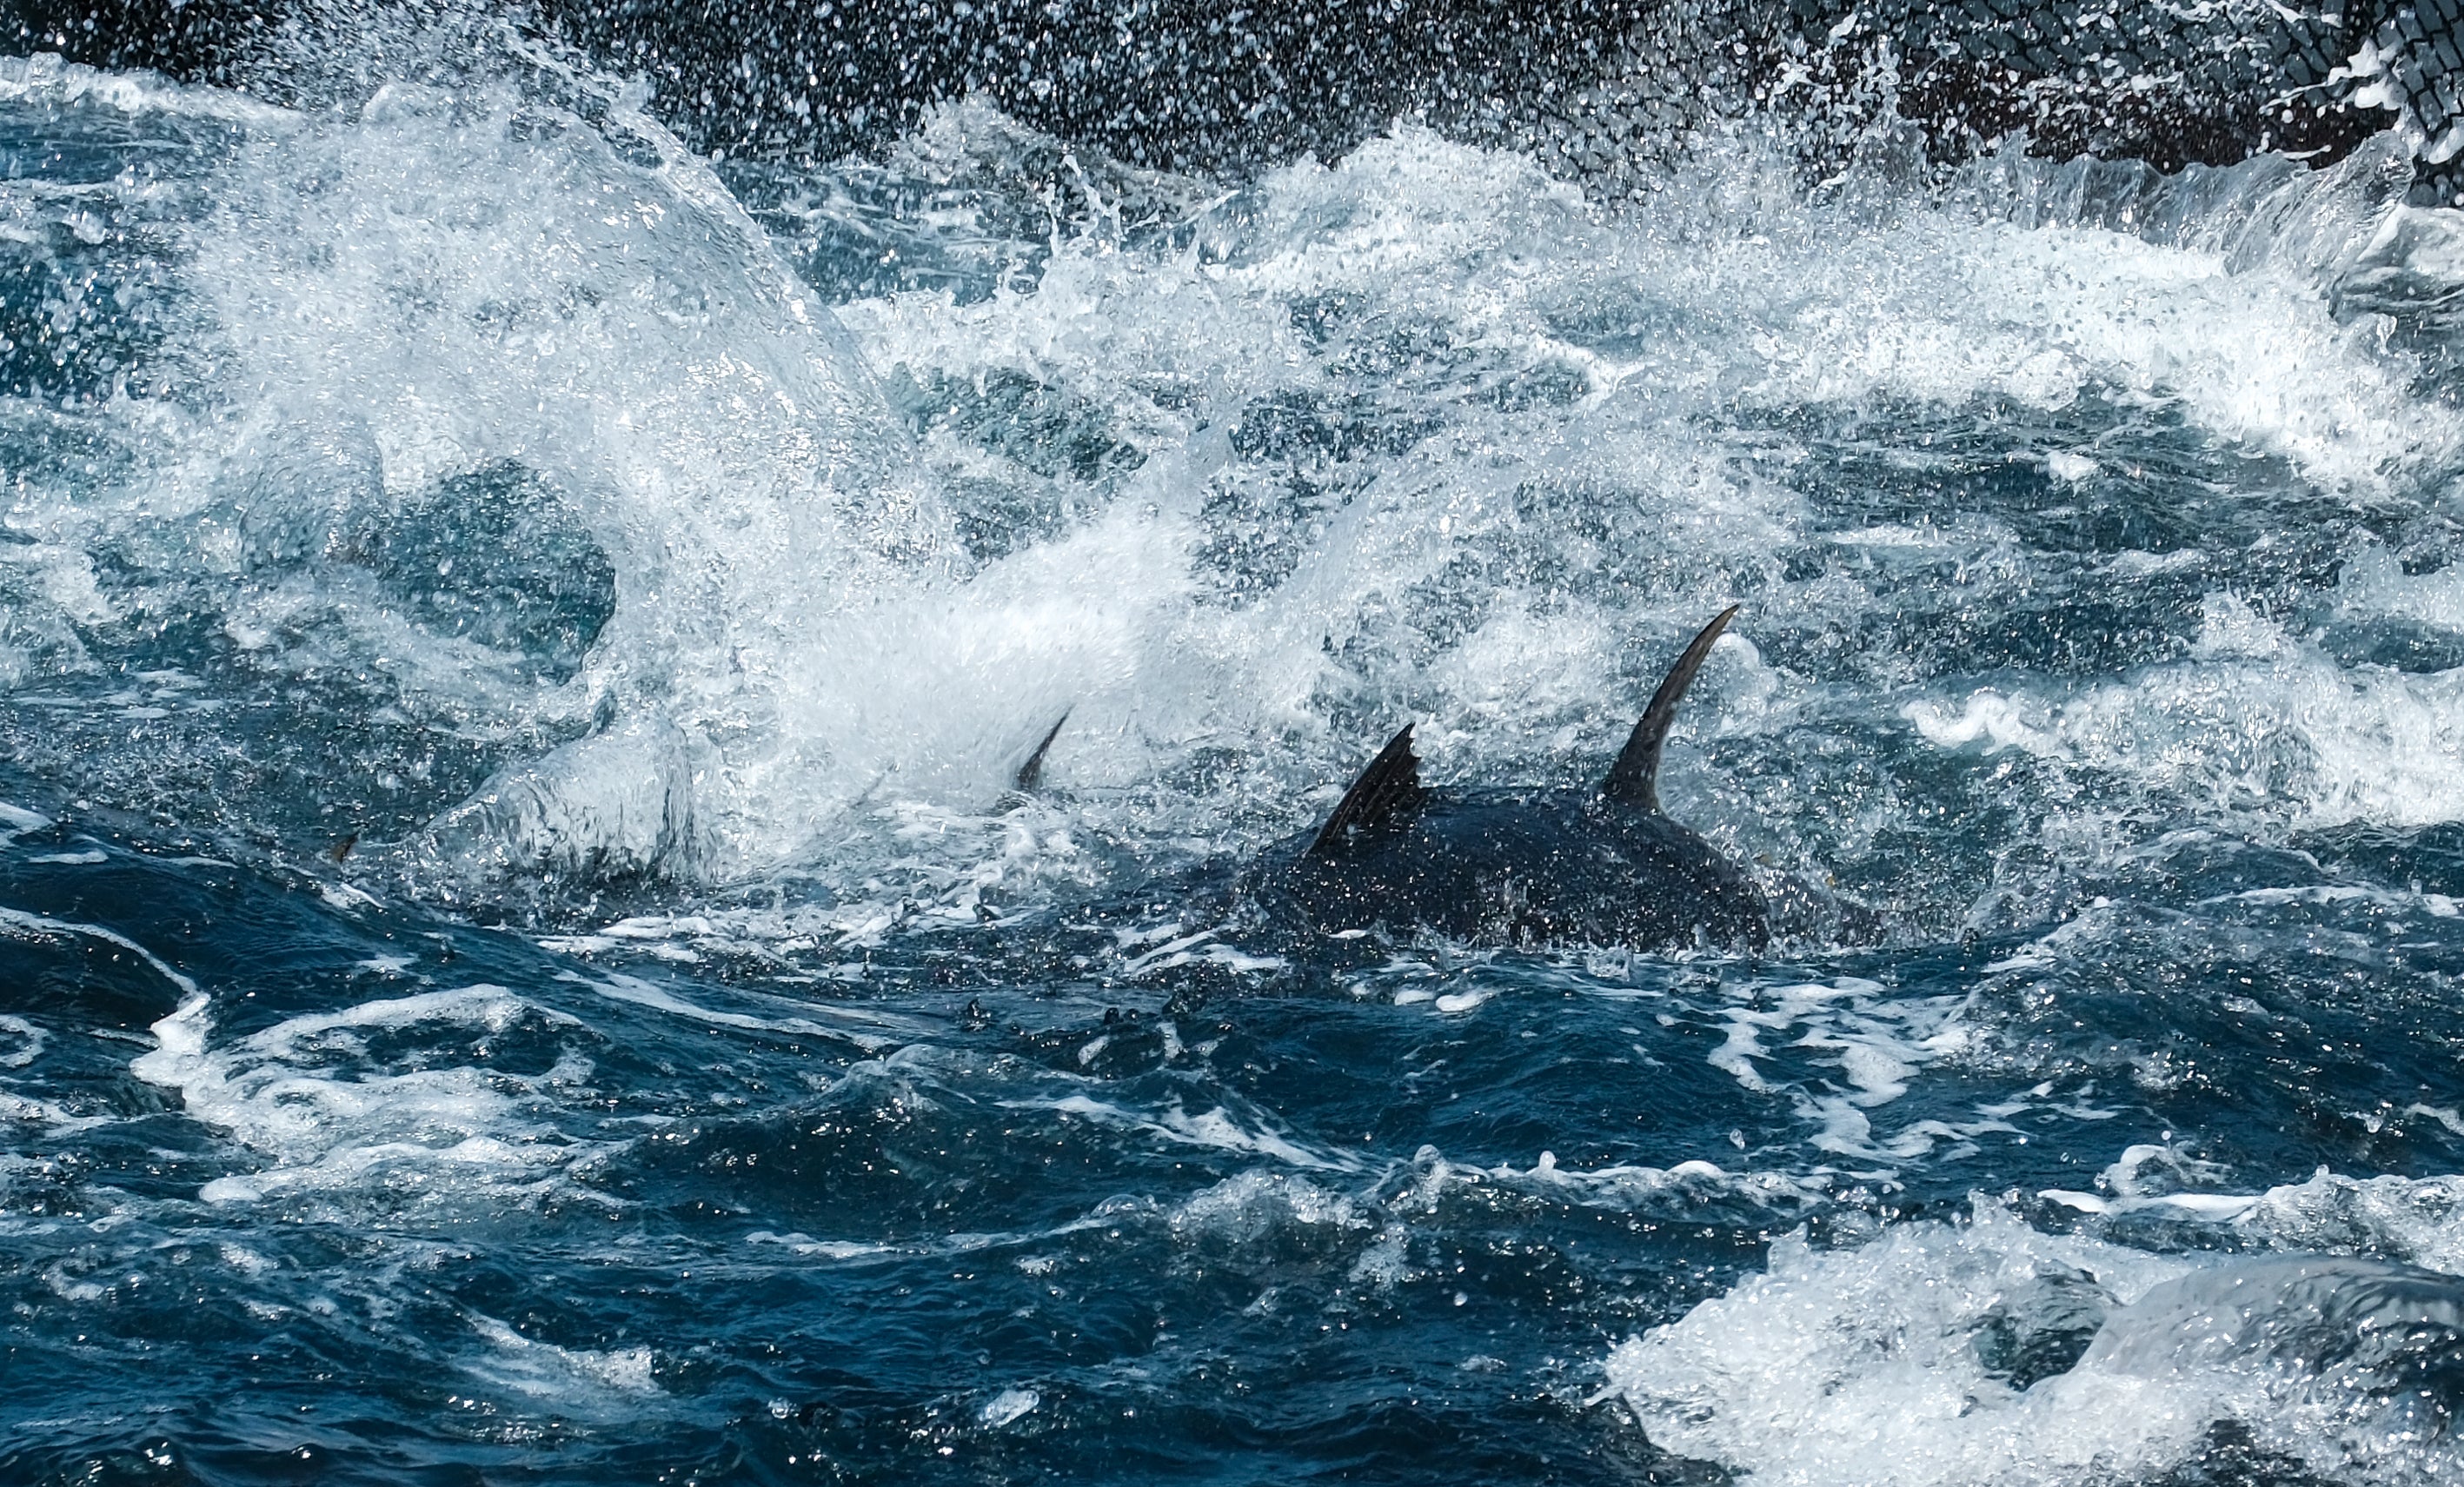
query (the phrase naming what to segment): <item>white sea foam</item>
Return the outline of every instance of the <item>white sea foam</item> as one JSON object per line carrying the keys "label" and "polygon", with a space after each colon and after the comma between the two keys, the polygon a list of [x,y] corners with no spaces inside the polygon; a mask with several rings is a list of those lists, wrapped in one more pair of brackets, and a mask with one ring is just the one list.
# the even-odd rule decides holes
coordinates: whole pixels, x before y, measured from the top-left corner
{"label": "white sea foam", "polygon": [[798,1255],[836,1261],[869,1260],[894,1257],[909,1252],[893,1246],[853,1241],[817,1239],[800,1232],[781,1234],[760,1229],[747,1235],[744,1242],[782,1246]]}
{"label": "white sea foam", "polygon": [[[2459,1466],[2444,1432],[2422,1429],[2395,1391],[2366,1376],[2380,1352],[2345,1347],[2319,1329],[2348,1323],[2369,1331],[2374,1307],[2464,1307],[2464,1281],[2416,1281],[2387,1260],[2464,1278],[2464,1178],[2354,1178],[2329,1172],[2255,1194],[2185,1189],[2223,1175],[2165,1147],[2131,1147],[2100,1178],[2100,1192],[2048,1194],[2093,1212],[2159,1211],[2177,1223],[2205,1224],[2281,1258],[2249,1261],[2224,1254],[2159,1255],[2081,1236],[2045,1235],[1998,1204],[1979,1200],[1968,1223],[1898,1225],[1870,1242],[1818,1253],[1793,1237],[1774,1243],[1766,1272],[1613,1351],[1607,1384],[1661,1447],[1752,1472],[1757,1480],[1814,1483],[2085,1480],[2160,1473],[2209,1449],[2211,1425],[2226,1420],[2334,1478],[2431,1479]],[[2037,1382],[2008,1378],[1994,1345],[2046,1326],[2096,1329],[2094,1346],[2073,1345],[2076,1366]]]}
{"label": "white sea foam", "polygon": [[1329,1191],[1298,1175],[1254,1171],[1229,1177],[1186,1199],[1172,1214],[1173,1227],[1184,1234],[1252,1243],[1282,1227],[1323,1228],[1339,1231],[1366,1231],[1376,1227],[1375,1215],[1348,1193]]}
{"label": "white sea foam", "polygon": [[[2464,1176],[2408,1178],[2390,1174],[2358,1179],[2322,1170],[2305,1182],[2277,1187],[2254,1197],[2234,1218],[2236,1227],[2261,1235],[2279,1247],[2384,1256],[2464,1277]],[[2418,1107],[2435,1119],[2438,1113]]]}
{"label": "white sea foam", "polygon": [[292,117],[285,111],[257,101],[241,93],[179,87],[144,73],[106,72],[66,61],[56,53],[38,53],[31,55],[0,57],[0,102],[36,101],[57,105],[89,105],[132,115],[172,110],[188,116],[229,120],[262,126],[279,126]]}
{"label": "white sea foam", "polygon": [[1154,1113],[1140,1112],[1089,1095],[1075,1094],[1057,1098],[1003,1102],[1008,1107],[1051,1110],[1117,1128],[1134,1130],[1177,1144],[1267,1156],[1289,1166],[1309,1170],[1359,1170],[1364,1165],[1359,1157],[1343,1150],[1315,1149],[1277,1128],[1261,1114],[1243,1116],[1220,1105],[1190,1114],[1177,1101]]}
{"label": "white sea foam", "polygon": [[2216,817],[2313,827],[2358,821],[2408,827],[2464,819],[2464,777],[2444,763],[2464,747],[2464,670],[2418,674],[2367,667],[2350,671],[2224,595],[2211,597],[2196,657],[2063,693],[1987,687],[1954,697],[1909,702],[1903,713],[1925,739],[1945,749],[2011,750],[2125,777],[2144,788],[2159,789]]}
{"label": "white sea foam", "polygon": [[855,1005],[796,1002],[774,996],[758,997],[764,1002],[803,1007],[806,1014],[772,1017],[703,1007],[634,976],[619,973],[594,977],[565,972],[559,978],[589,988],[600,995],[693,1020],[735,1029],[810,1035],[844,1041],[874,1053],[889,1051],[927,1030],[920,1019]]}
{"label": "white sea foam", "polygon": [[1035,1410],[1041,1402],[1040,1392],[1031,1389],[1011,1388],[1004,1389],[984,1404],[979,1411],[979,1418],[988,1429],[1000,1430],[1007,1427]]}
{"label": "white sea foam", "polygon": [[495,1319],[474,1315],[472,1325],[491,1350],[465,1360],[464,1368],[486,1382],[532,1399],[551,1400],[567,1408],[579,1405],[630,1415],[642,1397],[661,1393],[654,1377],[654,1356],[649,1346],[600,1349],[564,1347],[528,1337]]}
{"label": "white sea foam", "polygon": [[178,1090],[190,1116],[225,1131],[266,1160],[260,1170],[208,1182],[199,1195],[209,1202],[246,1202],[283,1192],[366,1189],[417,1194],[474,1188],[513,1192],[536,1188],[588,1146],[568,1140],[539,1116],[553,1106],[555,1089],[585,1082],[589,1064],[571,1051],[542,1075],[528,1076],[489,1069],[482,1062],[395,1071],[366,1059],[366,1034],[393,1030],[490,1035],[581,1028],[575,1018],[495,986],[484,985],[359,1004],[334,1013],[303,1015],[217,1047],[209,1047],[209,1000],[196,995],[152,1029],[160,1046],[131,1063],[139,1078]]}
{"label": "white sea foam", "polygon": [[24,1068],[33,1063],[40,1056],[48,1040],[46,1033],[29,1020],[12,1015],[0,1015],[0,1036],[9,1039],[4,1052],[0,1052],[0,1068]]}
{"label": "white sea foam", "polygon": [[[1620,1398],[1659,1447],[1750,1472],[1757,1482],[2079,1482],[2156,1476],[2206,1454],[2220,1421],[2333,1478],[2430,1480],[2456,1468],[2453,1445],[2353,1371],[2322,1327],[2419,1292],[2435,1307],[2440,1281],[2418,1284],[2377,1261],[2162,1257],[2085,1237],[2043,1235],[1996,1205],[1981,1202],[1968,1223],[1903,1225],[1863,1245],[1818,1253],[1793,1237],[1774,1243],[1767,1272],[1612,1352],[1604,1394]],[[2011,1357],[2050,1329],[2072,1334],[2061,1370],[2042,1379],[2013,1378]]]}
{"label": "white sea foam", "polygon": [[[1852,976],[1826,983],[1750,987],[1712,1012],[1726,1026],[1726,1036],[1706,1060],[1751,1093],[1787,1098],[1799,1118],[1816,1127],[1811,1142],[1816,1148],[1866,1162],[1903,1161],[1925,1156],[1943,1147],[1958,1151],[1979,1137],[2018,1130],[1998,1115],[1953,1123],[1928,1117],[1878,1132],[1873,1112],[1901,1099],[1925,1067],[1965,1047],[1971,1034],[1960,1018],[1964,997],[1894,995],[1881,984]],[[1826,1071],[1815,1079],[1777,1077],[1768,1071],[1775,1053],[1766,1035],[1787,1050],[1791,1062]]]}
{"label": "white sea foam", "polygon": [[80,1113],[58,1102],[26,1096],[7,1089],[0,1089],[0,1121],[13,1122],[38,1128],[47,1137],[57,1137],[111,1124],[118,1118],[110,1114]]}
{"label": "white sea foam", "polygon": [[1448,1181],[1467,1178],[1593,1206],[1621,1210],[1671,1198],[1693,1203],[1713,1197],[1733,1197],[1777,1211],[1803,1211],[1828,1202],[1834,1178],[1820,1171],[1800,1176],[1774,1170],[1730,1171],[1704,1159],[1685,1160],[1663,1169],[1629,1164],[1585,1170],[1560,1167],[1553,1152],[1542,1151],[1529,1169],[1458,1167],[1444,1162],[1433,1149],[1425,1149],[1418,1159],[1441,1187]]}

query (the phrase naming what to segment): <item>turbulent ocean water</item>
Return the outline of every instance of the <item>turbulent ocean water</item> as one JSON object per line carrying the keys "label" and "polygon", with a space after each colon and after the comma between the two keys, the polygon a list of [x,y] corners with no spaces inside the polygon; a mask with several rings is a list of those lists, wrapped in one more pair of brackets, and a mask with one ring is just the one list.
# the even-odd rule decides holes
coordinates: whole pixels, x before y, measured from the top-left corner
{"label": "turbulent ocean water", "polygon": [[[1712,129],[1653,190],[1609,204],[1517,157],[1401,125],[1341,158],[1221,181],[1135,170],[960,102],[870,156],[803,164],[697,156],[653,120],[642,89],[501,28],[437,37],[445,66],[273,103],[35,56],[0,76],[0,1476],[11,1482],[2418,1482],[2464,1472],[2464,220],[2403,205],[2410,163],[2391,139],[2321,171],[2277,157],[2180,174],[2007,152],[1945,171],[1881,139],[1820,180],[1767,129]],[[1226,912],[1223,886],[1265,847],[1315,825],[1379,740],[1413,720],[1433,780],[1576,783],[1598,776],[1683,639],[1738,602],[1671,746],[1664,800],[1754,873],[1778,921],[1768,953],[1509,952],[1384,934],[1298,945]],[[1065,711],[1039,793],[1010,779]]]}

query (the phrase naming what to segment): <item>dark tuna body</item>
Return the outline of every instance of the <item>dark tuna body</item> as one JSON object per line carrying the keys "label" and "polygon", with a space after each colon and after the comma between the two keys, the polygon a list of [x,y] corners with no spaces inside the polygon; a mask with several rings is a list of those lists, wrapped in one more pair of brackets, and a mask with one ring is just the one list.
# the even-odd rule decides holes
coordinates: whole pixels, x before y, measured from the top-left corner
{"label": "dark tuna body", "polygon": [[1592,945],[1657,949],[1706,943],[1759,948],[1769,939],[1765,908],[1752,884],[1701,836],[1657,812],[1637,808],[1590,790],[1506,788],[1427,791],[1415,811],[1313,853],[1303,836],[1277,847],[1244,883],[1248,895],[1269,915],[1322,932],[1379,929],[1401,934],[1419,928],[1476,944]]}

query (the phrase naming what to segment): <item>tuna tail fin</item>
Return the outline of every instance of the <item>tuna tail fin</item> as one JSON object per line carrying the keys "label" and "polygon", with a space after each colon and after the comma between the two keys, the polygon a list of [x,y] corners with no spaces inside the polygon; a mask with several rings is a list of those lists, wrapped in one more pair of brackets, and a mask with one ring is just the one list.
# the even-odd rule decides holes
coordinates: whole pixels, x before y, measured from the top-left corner
{"label": "tuna tail fin", "polygon": [[1017,772],[1015,777],[1015,790],[1023,794],[1032,794],[1040,788],[1045,762],[1049,749],[1070,713],[1066,709]]}
{"label": "tuna tail fin", "polygon": [[1733,604],[1704,626],[1665,675],[1602,785],[1600,793],[1612,799],[1654,813],[1661,811],[1655,788],[1663,746],[1679,707],[1717,640],[1742,606]]}
{"label": "tuna tail fin", "polygon": [[1347,792],[1309,847],[1306,856],[1324,857],[1340,848],[1353,829],[1370,827],[1419,806],[1422,797],[1418,759],[1411,747],[1412,725],[1406,724],[1385,746]]}

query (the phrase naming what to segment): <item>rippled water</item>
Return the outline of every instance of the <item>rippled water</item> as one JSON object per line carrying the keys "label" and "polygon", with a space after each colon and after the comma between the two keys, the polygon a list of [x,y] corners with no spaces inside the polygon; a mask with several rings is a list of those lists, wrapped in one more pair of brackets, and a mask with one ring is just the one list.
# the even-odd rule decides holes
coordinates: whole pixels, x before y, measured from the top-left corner
{"label": "rippled water", "polygon": [[[956,105],[879,157],[813,169],[693,157],[623,87],[510,34],[461,30],[453,66],[307,111],[38,60],[0,62],[0,1475],[12,1481],[2422,1481],[2463,1472],[2464,1345],[2464,575],[2457,217],[2409,208],[2393,144],[2316,173],[2280,159],[2181,176],[2008,155],[1935,179],[1885,151],[1818,186],[1750,130],[1705,139],[1654,197],[1612,211],[1524,162],[1402,126],[1339,161],[1227,182],[1137,172]],[[1663,798],[1757,874],[1782,931],[1769,955],[1488,952],[1434,942],[1266,943],[1221,910],[1228,875],[1324,813],[1378,739],[1414,720],[1432,778],[1487,784],[1596,777],[1683,636],[1741,601],[1672,745]],[[1065,711],[1039,796],[1007,782]]]}

